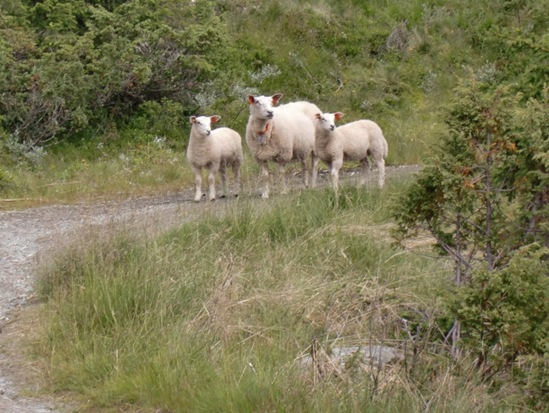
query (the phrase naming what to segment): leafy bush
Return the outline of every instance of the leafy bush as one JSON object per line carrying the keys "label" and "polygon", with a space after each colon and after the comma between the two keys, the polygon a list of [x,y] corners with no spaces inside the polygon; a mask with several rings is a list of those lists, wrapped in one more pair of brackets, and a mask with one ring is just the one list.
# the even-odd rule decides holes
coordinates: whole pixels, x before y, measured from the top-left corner
{"label": "leafy bush", "polygon": [[[439,253],[449,256],[454,261],[454,283],[463,290],[457,300],[456,321],[446,337],[453,341],[453,356],[457,357],[462,351],[473,353],[484,378],[493,384],[499,379],[498,372],[522,371],[519,359],[536,360],[526,364],[525,370],[543,371],[548,342],[549,290],[547,265],[549,241],[549,199],[547,195],[549,172],[547,165],[547,127],[549,120],[547,112],[540,109],[547,101],[546,90],[540,100],[530,99],[525,105],[521,96],[510,91],[515,87],[494,85],[491,77],[472,74],[470,79],[460,82],[452,105],[447,108],[448,133],[443,137],[429,164],[418,174],[417,179],[396,204],[397,238],[403,241],[425,230],[434,237]],[[540,394],[547,384],[542,381],[521,383],[530,387],[533,394]],[[532,241],[544,247],[528,246]]]}
{"label": "leafy bush", "polygon": [[497,271],[478,270],[474,272],[470,283],[461,289],[458,297],[456,312],[464,331],[464,347],[478,354],[478,363],[490,374],[503,368],[507,368],[517,361],[519,357],[535,355],[542,356],[547,352],[546,346],[549,339],[549,271],[547,267],[548,250],[535,244],[523,248],[514,254],[507,267]]}
{"label": "leafy bush", "polygon": [[22,142],[14,135],[10,135],[4,143],[5,149],[14,163],[22,163],[32,167],[37,167],[42,164],[47,151],[42,147],[38,147]]}
{"label": "leafy bush", "polygon": [[[192,105],[194,93],[200,90],[199,82],[207,80],[224,58],[226,35],[223,25],[208,1],[199,1],[181,8],[168,0],[158,4],[146,0],[122,3],[111,11],[79,2],[68,3],[61,0],[51,0],[38,3],[27,11],[36,34],[5,21],[3,31],[9,35],[16,29],[24,34],[13,45],[0,41],[0,61],[8,61],[11,75],[10,87],[2,88],[8,92],[2,102],[5,128],[17,133],[18,140],[32,146],[54,139],[65,139],[75,133],[87,129],[95,130],[110,119],[126,119],[132,116],[141,104],[164,99],[180,102],[187,106]],[[33,52],[20,53],[21,49]],[[0,84],[5,82],[0,76]]]}
{"label": "leafy bush", "polygon": [[541,411],[549,405],[547,372],[549,374],[549,272],[547,265],[549,250],[535,244],[525,247],[515,253],[506,268],[498,271],[478,271],[474,273],[470,283],[459,292],[455,306],[455,312],[464,332],[463,341],[463,349],[477,355],[477,366],[481,367],[484,377],[497,377],[502,373],[506,374],[510,371],[515,382],[525,389],[529,404],[534,408]]}

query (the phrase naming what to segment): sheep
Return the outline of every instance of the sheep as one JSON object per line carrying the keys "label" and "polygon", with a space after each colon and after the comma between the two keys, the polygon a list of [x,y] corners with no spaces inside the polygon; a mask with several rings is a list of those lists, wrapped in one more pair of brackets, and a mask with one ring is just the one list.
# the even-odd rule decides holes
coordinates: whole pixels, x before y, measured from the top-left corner
{"label": "sheep", "polygon": [[379,170],[378,183],[379,187],[383,187],[385,178],[385,159],[388,153],[388,146],[381,129],[376,123],[370,120],[360,120],[343,125],[336,128],[335,122],[340,120],[344,115],[340,112],[334,113],[317,113],[315,129],[315,151],[318,157],[330,167],[330,177],[333,188],[337,191],[338,185],[339,171],[345,161],[350,160],[359,161],[362,167],[362,175],[361,184],[365,183],[367,175],[370,169],[369,156],[373,158]]}
{"label": "sheep", "polygon": [[278,108],[283,109],[290,110],[296,112],[302,112],[307,116],[314,121],[316,115],[319,111],[319,109],[316,105],[306,101],[299,101],[293,102],[288,103],[278,106]]}
{"label": "sheep", "polygon": [[226,174],[226,166],[232,166],[235,184],[237,188],[235,195],[238,196],[241,185],[240,169],[243,162],[242,137],[239,133],[227,127],[223,127],[212,130],[211,124],[216,123],[222,118],[217,115],[212,116],[190,116],[191,127],[190,138],[187,150],[187,158],[195,176],[195,194],[194,201],[199,202],[203,194],[201,187],[202,181],[202,168],[206,168],[209,172],[208,178],[209,190],[209,200],[213,202],[216,198],[215,183],[215,175],[220,171],[222,184],[222,198],[227,193]]}
{"label": "sheep", "polygon": [[309,187],[309,173],[307,163],[307,158],[311,157],[312,168],[311,185],[316,186],[316,173],[318,160],[314,152],[315,137],[314,124],[314,113],[319,112],[318,106],[308,102],[293,102],[273,108],[281,98],[283,94],[276,94],[272,96],[257,96],[249,95],[247,101],[250,107],[250,114],[246,129],[246,141],[250,150],[261,169],[262,198],[269,198],[269,175],[268,162],[274,162],[278,164],[278,172],[281,180],[282,192],[286,192],[285,164],[292,161],[299,161],[302,166],[304,185]]}

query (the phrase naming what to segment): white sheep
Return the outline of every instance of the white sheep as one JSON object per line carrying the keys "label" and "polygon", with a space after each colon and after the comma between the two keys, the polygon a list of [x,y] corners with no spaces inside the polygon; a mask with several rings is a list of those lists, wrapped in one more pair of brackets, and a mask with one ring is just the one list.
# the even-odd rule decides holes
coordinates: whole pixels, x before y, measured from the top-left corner
{"label": "white sheep", "polygon": [[242,137],[239,133],[227,127],[223,127],[212,130],[210,125],[219,121],[221,116],[190,116],[191,127],[190,138],[187,150],[187,158],[195,175],[195,194],[194,201],[199,202],[203,194],[201,187],[202,181],[202,168],[208,169],[209,199],[212,201],[216,199],[215,184],[215,175],[220,171],[223,191],[220,197],[224,197],[227,192],[226,175],[226,167],[231,165],[233,170],[237,197],[241,186],[240,169],[243,162]]}
{"label": "white sheep", "polygon": [[320,111],[318,107],[314,104],[306,101],[298,101],[294,102],[291,102],[278,106],[278,108],[292,111],[297,112],[302,112],[307,116],[314,121],[316,114]]}
{"label": "white sheep", "polygon": [[388,146],[381,129],[376,123],[370,120],[360,120],[336,127],[335,122],[340,120],[344,115],[340,112],[334,113],[316,113],[316,132],[315,151],[318,157],[330,167],[330,177],[334,190],[338,190],[339,171],[345,161],[351,160],[360,162],[362,169],[361,185],[365,183],[370,168],[369,157],[373,158],[379,170],[378,182],[379,187],[383,187],[385,178],[385,159],[388,153]]}
{"label": "white sheep", "polygon": [[315,137],[314,122],[314,114],[319,112],[318,106],[308,102],[292,102],[278,107],[274,107],[281,98],[283,94],[276,94],[272,96],[256,96],[250,95],[247,100],[250,107],[250,114],[246,129],[246,142],[251,152],[261,168],[261,183],[263,188],[261,196],[265,198],[269,198],[269,175],[268,162],[274,162],[278,164],[278,172],[281,180],[282,192],[286,192],[285,164],[289,162],[296,161],[301,162],[303,178],[305,186],[309,187],[309,173],[307,163],[308,158],[311,157],[312,170],[311,184],[314,188],[316,182],[317,158],[314,152]]}

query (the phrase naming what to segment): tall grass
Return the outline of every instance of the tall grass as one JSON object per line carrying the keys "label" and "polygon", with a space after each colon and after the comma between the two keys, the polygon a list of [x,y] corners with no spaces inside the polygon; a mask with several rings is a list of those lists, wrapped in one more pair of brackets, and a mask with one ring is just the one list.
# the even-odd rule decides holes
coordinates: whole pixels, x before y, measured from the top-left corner
{"label": "tall grass", "polygon": [[[128,233],[86,234],[86,240],[61,251],[43,270],[38,290],[44,301],[43,326],[37,350],[48,360],[53,390],[71,390],[95,407],[149,411],[153,408],[165,408],[175,412],[338,411],[434,411],[462,412],[490,406],[495,403],[485,392],[474,388],[475,380],[456,373],[442,352],[445,305],[450,293],[447,270],[438,261],[403,251],[391,245],[389,211],[393,196],[404,184],[390,181],[388,190],[380,191],[344,187],[337,198],[329,189],[292,194],[262,204],[243,199],[232,204],[224,214],[212,213],[153,238]],[[407,356],[382,370],[327,374],[318,381],[299,358],[308,354],[315,337],[327,354],[333,346],[381,344],[398,348]]]}

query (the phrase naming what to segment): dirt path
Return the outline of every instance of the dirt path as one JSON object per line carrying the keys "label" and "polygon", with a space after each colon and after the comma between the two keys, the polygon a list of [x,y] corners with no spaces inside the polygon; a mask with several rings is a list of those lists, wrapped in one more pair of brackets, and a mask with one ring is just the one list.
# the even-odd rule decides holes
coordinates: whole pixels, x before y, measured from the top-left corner
{"label": "dirt path", "polygon": [[[192,203],[192,189],[176,195],[130,199],[122,201],[33,208],[17,211],[0,211],[0,413],[52,413],[74,411],[61,400],[40,395],[37,374],[27,364],[19,344],[26,334],[26,326],[32,326],[32,320],[25,319],[24,307],[34,300],[33,288],[34,270],[51,248],[57,248],[73,239],[77,232],[94,226],[119,225],[147,231],[160,231],[191,219],[199,213],[214,208],[221,211],[230,201]],[[387,168],[387,179],[397,175],[413,173],[419,169],[414,166]],[[354,174],[349,173],[342,181],[352,179]],[[320,184],[326,185],[325,175]]]}

